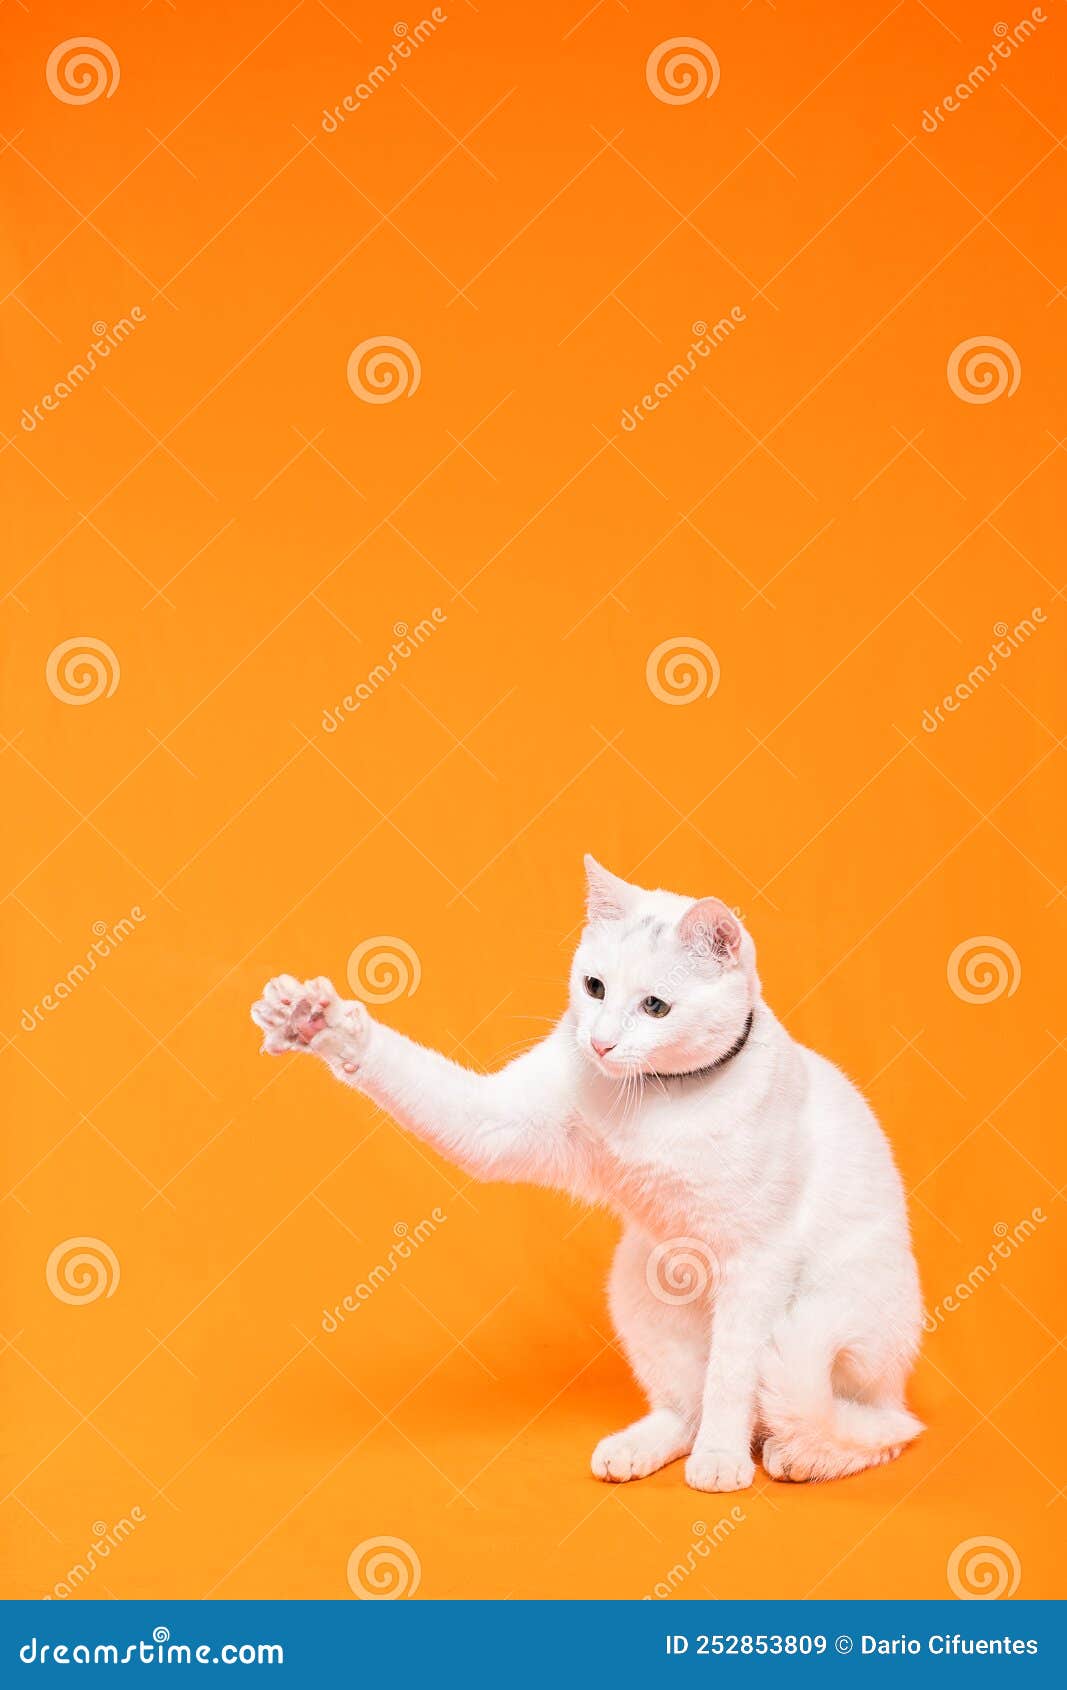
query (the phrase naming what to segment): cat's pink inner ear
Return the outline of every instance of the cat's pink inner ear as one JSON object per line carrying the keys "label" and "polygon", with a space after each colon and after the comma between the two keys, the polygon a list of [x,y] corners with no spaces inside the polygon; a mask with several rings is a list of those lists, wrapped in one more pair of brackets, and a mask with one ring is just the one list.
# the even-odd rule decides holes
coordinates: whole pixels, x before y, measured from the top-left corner
{"label": "cat's pink inner ear", "polygon": [[621,917],[629,906],[634,896],[634,888],[606,869],[587,853],[584,860],[587,878],[587,911],[590,919],[611,919]]}
{"label": "cat's pink inner ear", "polygon": [[706,898],[695,903],[682,918],[679,927],[680,936],[686,945],[700,955],[711,956],[730,967],[739,960],[742,937],[742,928],[731,910],[718,898]]}

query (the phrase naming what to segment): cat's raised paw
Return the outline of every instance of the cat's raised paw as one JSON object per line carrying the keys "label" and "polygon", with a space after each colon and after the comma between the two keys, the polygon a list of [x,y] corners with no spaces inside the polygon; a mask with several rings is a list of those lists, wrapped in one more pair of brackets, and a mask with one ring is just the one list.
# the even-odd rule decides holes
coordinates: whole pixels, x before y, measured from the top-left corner
{"label": "cat's raised paw", "polygon": [[338,1054],[358,1045],[366,1028],[367,1014],[362,1004],[342,1000],[329,980],[319,977],[302,983],[291,976],[281,975],[268,982],[262,997],[252,1006],[252,1019],[264,1034],[262,1050],[271,1054],[314,1047],[315,1054]]}
{"label": "cat's raised paw", "polygon": [[754,1483],[755,1466],[747,1452],[740,1454],[718,1450],[694,1450],[687,1461],[685,1471],[686,1482],[690,1487],[707,1492],[723,1492],[747,1489]]}

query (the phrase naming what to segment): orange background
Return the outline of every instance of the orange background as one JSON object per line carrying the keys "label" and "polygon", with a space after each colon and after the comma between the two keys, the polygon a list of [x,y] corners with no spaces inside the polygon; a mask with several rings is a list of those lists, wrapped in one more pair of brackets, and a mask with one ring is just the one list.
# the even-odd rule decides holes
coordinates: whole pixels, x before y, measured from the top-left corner
{"label": "orange background", "polygon": [[[129,4],[4,8],[4,379],[6,884],[3,1394],[16,1429],[2,1453],[7,1592],[44,1595],[107,1525],[140,1508],[146,1521],[82,1587],[85,1595],[347,1596],[346,1558],[361,1539],[397,1535],[420,1557],[420,1596],[642,1596],[736,1503],[746,1518],[686,1580],[680,1595],[943,1596],[952,1548],[991,1533],[1013,1546],[1025,1597],[1055,1592],[1050,1534],[1063,1517],[1061,1294],[1064,1160],[1053,1106],[1063,1074],[1062,498],[1067,159],[1058,141],[1067,35],[1063,6],[933,135],[920,120],[989,50],[1000,14],[958,0],[676,7],[455,1],[437,32],[332,135],[319,122],[388,51],[398,14],[375,3]],[[382,1013],[415,1036],[489,1067],[560,1012],[587,848],[622,875],[736,903],[758,940],[766,995],[798,1037],[837,1059],[870,1095],[900,1156],[931,1306],[1037,1205],[1048,1220],[926,1343],[913,1394],[930,1431],[894,1466],[820,1489],[767,1484],[726,1499],[687,1491],[680,1467],[615,1490],[588,1477],[592,1445],[640,1410],[602,1296],[616,1225],[549,1194],[471,1184],[309,1063],[263,1060],[247,1008],[273,972],[344,974],[356,943],[395,934],[418,953],[422,983]],[[44,65],[54,45],[89,28],[122,66],[114,97],[68,106],[47,89]],[[646,85],[647,55],[671,35],[703,36],[722,65],[714,97],[671,106]],[[72,1307],[50,1293],[44,1267],[56,1243],[85,1234],[105,1241],[122,1267],[115,1295]],[[422,364],[419,390],[390,404],[363,404],[345,380],[350,351],[381,334],[409,341]],[[704,640],[722,667],[715,695],[672,709],[645,684],[648,652],[672,637]],[[77,635],[107,642],[122,669],[113,695],[74,709],[46,684],[49,652]],[[1010,342],[1022,375],[1014,395],[966,404],[945,378],[952,348],[988,333]],[[949,954],[979,934],[1017,954],[1018,990],[976,1005],[948,989]],[[993,627],[1037,608],[1048,620],[935,734],[921,720],[989,651]],[[147,320],[30,434],[19,416],[134,305]],[[733,305],[746,320],[638,430],[619,419]],[[319,1320],[438,1205],[448,1221],[332,1336]],[[321,726],[332,708],[436,605],[448,620],[337,732]],[[31,1032],[19,1020],[135,904],[147,919]]]}

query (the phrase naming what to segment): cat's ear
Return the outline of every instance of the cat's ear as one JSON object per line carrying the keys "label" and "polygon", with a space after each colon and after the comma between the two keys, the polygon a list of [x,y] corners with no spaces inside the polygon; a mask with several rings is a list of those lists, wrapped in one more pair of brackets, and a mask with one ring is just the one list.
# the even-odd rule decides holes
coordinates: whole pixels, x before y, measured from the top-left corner
{"label": "cat's ear", "polygon": [[587,913],[590,920],[620,918],[632,904],[636,889],[606,869],[587,853],[584,858],[587,880]]}
{"label": "cat's ear", "polygon": [[719,899],[710,897],[694,903],[681,919],[678,931],[683,942],[696,956],[712,958],[725,968],[735,967],[740,959],[742,939],[742,927],[733,912]]}

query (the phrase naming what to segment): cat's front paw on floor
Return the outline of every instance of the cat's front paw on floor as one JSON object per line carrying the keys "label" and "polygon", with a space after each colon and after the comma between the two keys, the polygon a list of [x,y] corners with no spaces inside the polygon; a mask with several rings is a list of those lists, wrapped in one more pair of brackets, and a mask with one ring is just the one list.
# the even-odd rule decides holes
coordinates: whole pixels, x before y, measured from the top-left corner
{"label": "cat's front paw on floor", "polygon": [[602,1439],[593,1452],[591,1467],[594,1476],[607,1482],[620,1483],[647,1476],[685,1455],[691,1446],[692,1436],[679,1416],[667,1409],[655,1410],[625,1429]]}
{"label": "cat's front paw on floor", "polygon": [[687,1484],[700,1491],[713,1492],[735,1491],[750,1488],[754,1480],[755,1466],[747,1451],[742,1454],[721,1450],[706,1450],[694,1449],[686,1464],[685,1475]]}

